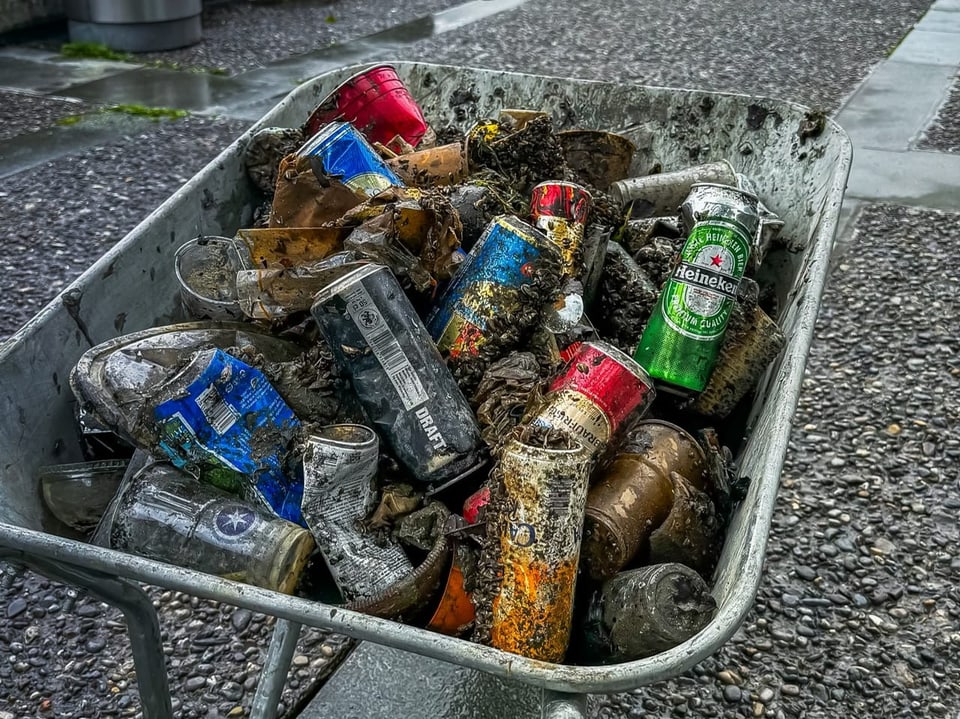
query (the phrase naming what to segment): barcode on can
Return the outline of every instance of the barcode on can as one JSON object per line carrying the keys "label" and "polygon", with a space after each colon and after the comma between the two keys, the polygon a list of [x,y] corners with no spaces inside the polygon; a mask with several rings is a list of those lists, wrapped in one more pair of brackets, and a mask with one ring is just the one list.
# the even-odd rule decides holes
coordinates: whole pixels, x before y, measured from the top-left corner
{"label": "barcode on can", "polygon": [[358,285],[349,292],[344,295],[350,316],[394,386],[406,410],[410,410],[428,401],[428,396],[416,372],[384,318],[379,308],[362,285]]}
{"label": "barcode on can", "polygon": [[210,385],[195,398],[197,405],[210,425],[219,435],[223,435],[236,423],[238,416],[234,408],[227,404],[219,393],[214,385]]}

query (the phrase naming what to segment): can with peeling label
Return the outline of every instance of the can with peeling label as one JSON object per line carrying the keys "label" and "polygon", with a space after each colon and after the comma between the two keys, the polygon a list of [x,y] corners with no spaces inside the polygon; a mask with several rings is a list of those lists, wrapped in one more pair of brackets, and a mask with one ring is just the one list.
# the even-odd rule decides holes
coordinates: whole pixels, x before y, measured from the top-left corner
{"label": "can with peeling label", "polygon": [[556,181],[540,183],[533,188],[531,196],[531,216],[534,225],[545,233],[548,239],[556,245],[560,251],[562,259],[562,269],[564,278],[580,278],[583,266],[582,249],[587,219],[592,197],[586,189],[574,183]]}
{"label": "can with peeling label", "polygon": [[344,265],[344,274],[317,293],[311,312],[332,351],[339,370],[350,377],[354,389],[375,427],[397,457],[418,481],[443,484],[481,462],[481,438],[474,414],[409,300],[389,268],[378,264]]}
{"label": "can with peeling label", "polygon": [[545,250],[553,260],[557,257],[545,234],[515,216],[500,216],[491,221],[427,319],[427,327],[438,348],[455,359],[462,353],[477,355],[486,338],[487,323],[496,315],[508,315],[520,306],[522,287],[534,284],[538,264]]}
{"label": "can with peeling label", "polygon": [[636,410],[642,415],[649,407],[655,396],[653,381],[639,365],[624,353],[604,342],[594,341],[580,344],[575,354],[558,377],[551,384],[549,390],[529,422],[531,426],[558,430],[573,437],[597,454],[603,450],[626,418]]}

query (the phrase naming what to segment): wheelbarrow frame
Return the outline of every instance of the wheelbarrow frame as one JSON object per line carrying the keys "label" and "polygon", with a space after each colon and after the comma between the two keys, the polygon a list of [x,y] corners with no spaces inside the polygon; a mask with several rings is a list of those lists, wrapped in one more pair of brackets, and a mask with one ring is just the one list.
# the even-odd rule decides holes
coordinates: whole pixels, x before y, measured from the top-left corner
{"label": "wheelbarrow frame", "polygon": [[171,714],[155,609],[135,582],[145,582],[279,617],[254,707],[254,718],[272,717],[301,625],[319,627],[544,688],[544,715],[573,717],[583,713],[582,694],[628,690],[676,675],[714,653],[735,632],[752,605],[761,576],[763,557],[794,413],[830,259],[852,153],[849,138],[833,120],[825,119],[819,132],[810,109],[783,101],[732,94],[560,78],[397,61],[393,63],[435,128],[455,123],[462,129],[506,106],[547,109],[560,127],[589,127],[625,133],[639,146],[632,169],[635,174],[727,158],[753,178],[764,201],[786,221],[788,247],[772,254],[763,269],[776,280],[787,347],[761,380],[737,459],[739,473],[750,480],[747,496],[734,512],[712,586],[719,610],[708,626],[683,644],[649,658],[604,666],[577,666],[543,663],[456,638],[71,540],[42,507],[35,477],[39,465],[80,460],[66,378],[81,353],[93,345],[119,334],[173,321],[179,313],[171,257],[178,246],[198,234],[229,235],[252,222],[255,194],[243,167],[243,151],[253,133],[264,126],[299,127],[321,98],[369,64],[327,72],[300,85],[119,242],[0,349],[0,404],[9,425],[0,438],[0,558],[26,565],[57,580],[81,586],[124,611],[129,623],[145,719],[167,719]]}

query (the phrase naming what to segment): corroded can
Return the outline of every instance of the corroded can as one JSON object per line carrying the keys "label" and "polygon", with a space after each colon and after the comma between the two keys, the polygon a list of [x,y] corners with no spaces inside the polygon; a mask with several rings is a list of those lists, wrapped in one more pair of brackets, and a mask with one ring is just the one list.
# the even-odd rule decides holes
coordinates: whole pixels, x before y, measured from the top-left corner
{"label": "corroded can", "polygon": [[706,583],[695,571],[681,564],[664,563],[620,573],[610,580],[591,598],[584,629],[587,660],[604,663],[625,662],[653,655],[679,645],[699,632],[712,620],[717,606]]}
{"label": "corroded can", "polygon": [[303,145],[295,154],[309,158],[316,176],[324,175],[337,178],[350,189],[368,196],[373,196],[392,186],[404,186],[402,182],[386,164],[362,135],[350,123],[334,122],[327,125]]}
{"label": "corroded can", "polygon": [[339,589],[347,601],[371,597],[383,588],[401,581],[413,573],[414,568],[401,546],[390,537],[379,537],[363,529],[363,523],[376,507],[378,494],[376,483],[379,455],[379,442],[376,433],[367,426],[353,424],[328,425],[309,435],[303,461],[304,477],[303,516]]}
{"label": "corroded can", "polygon": [[636,217],[649,217],[673,215],[688,196],[693,185],[699,183],[718,183],[726,185],[735,185],[737,176],[733,167],[726,159],[718,162],[689,167],[681,170],[626,179],[613,183],[609,189],[609,193],[615,202],[623,207],[632,204],[632,215]]}
{"label": "corroded can", "polygon": [[560,251],[562,259],[562,270],[564,278],[579,278],[583,264],[582,249],[587,219],[592,198],[588,191],[574,182],[542,182],[533,188],[531,198],[531,217],[534,225],[545,233],[548,239],[556,245]]}
{"label": "corroded can", "polygon": [[529,422],[531,426],[558,430],[585,444],[592,452],[599,453],[608,443],[626,418],[636,410],[642,415],[654,400],[655,392],[653,382],[644,370],[626,354],[604,342],[582,342],[574,356],[550,386],[549,391]]}
{"label": "corroded can", "polygon": [[592,456],[586,447],[570,442],[571,448],[545,448],[528,444],[515,436],[505,446],[500,461],[501,490],[505,496],[508,516],[497,516],[502,574],[499,591],[492,604],[491,644],[495,647],[531,658],[551,662],[562,662],[569,642],[582,531],[583,514]]}
{"label": "corroded can", "polygon": [[621,451],[592,487],[588,495],[584,526],[583,563],[590,576],[597,580],[610,578],[630,562],[650,535],[669,515],[675,500],[671,473],[678,473],[702,490],[706,468],[706,458],[702,448],[692,436],[680,427],[660,420],[646,420],[636,424],[628,434]]}
{"label": "corroded can", "polygon": [[372,143],[380,143],[394,151],[403,151],[399,140],[415,148],[429,131],[421,110],[392,65],[377,65],[346,80],[331,93],[313,110],[306,123],[307,136],[317,133],[325,124],[337,121],[351,122]]}
{"label": "corroded can", "polygon": [[339,370],[349,377],[364,409],[395,455],[419,481],[429,483],[449,481],[481,462],[480,447],[482,442],[474,414],[412,305],[389,268],[374,264],[367,264],[355,269],[345,265],[345,274],[317,293],[311,312],[332,351]]}
{"label": "corroded can", "polygon": [[450,283],[434,309],[428,317],[426,325],[438,348],[456,358],[462,353],[476,354],[485,340],[485,332],[489,320],[496,315],[508,315],[520,306],[521,287],[533,283],[535,266],[549,241],[539,230],[513,216],[501,216],[491,222]]}

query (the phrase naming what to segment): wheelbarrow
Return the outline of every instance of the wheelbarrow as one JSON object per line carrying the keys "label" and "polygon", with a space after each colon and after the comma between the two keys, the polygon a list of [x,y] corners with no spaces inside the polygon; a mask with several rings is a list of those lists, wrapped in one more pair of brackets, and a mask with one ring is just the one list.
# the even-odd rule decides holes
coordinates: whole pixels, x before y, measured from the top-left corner
{"label": "wheelbarrow", "polygon": [[71,540],[43,506],[36,477],[39,466],[81,460],[67,376],[84,350],[115,336],[122,312],[125,333],[177,320],[179,311],[173,256],[179,246],[199,234],[228,236],[251,224],[257,195],[244,170],[243,152],[253,133],[264,126],[299,127],[322,98],[365,66],[348,67],[321,75],[299,86],[135,228],[7,342],[0,351],[0,404],[6,425],[0,436],[0,558],[27,566],[53,579],[82,587],[124,611],[134,652],[144,718],[165,719],[172,713],[155,611],[138,581],[263,612],[279,618],[253,709],[255,719],[273,716],[301,625],[319,627],[543,688],[544,716],[582,716],[585,694],[624,691],[677,675],[717,650],[737,629],[754,600],[790,429],[825,281],[851,158],[850,140],[834,121],[817,122],[807,108],[787,102],[741,95],[560,78],[398,61],[397,70],[434,128],[456,125],[465,130],[475,119],[495,116],[501,107],[545,109],[560,128],[585,127],[623,133],[637,144],[632,174],[645,174],[658,165],[666,171],[725,158],[753,178],[764,202],[785,221],[784,243],[766,258],[763,271],[773,283],[782,309],[777,319],[788,340],[784,352],[765,374],[752,404],[737,458],[740,475],[749,478],[749,491],[733,515],[712,584],[718,610],[710,624],[685,643],[649,658],[603,666],[578,666],[543,663],[456,638]]}

